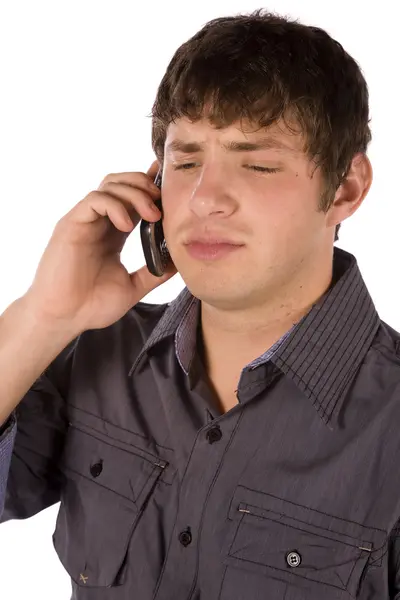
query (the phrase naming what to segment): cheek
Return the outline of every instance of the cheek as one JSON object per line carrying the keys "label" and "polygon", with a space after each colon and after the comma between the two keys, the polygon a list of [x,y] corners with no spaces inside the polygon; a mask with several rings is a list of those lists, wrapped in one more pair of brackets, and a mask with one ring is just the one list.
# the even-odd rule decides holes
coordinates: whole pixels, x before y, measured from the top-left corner
{"label": "cheek", "polygon": [[287,177],[283,176],[268,180],[268,186],[266,186],[264,193],[259,194],[256,209],[256,214],[260,216],[262,220],[266,219],[276,227],[280,226],[284,229],[299,226],[303,223],[312,219],[315,214],[318,202],[318,193],[315,186],[310,184],[309,180],[305,181],[300,175],[296,176],[295,172],[293,175]]}
{"label": "cheek", "polygon": [[302,207],[300,199],[286,195],[282,193],[271,194],[265,195],[260,202],[252,205],[251,210],[247,211],[247,219],[252,227],[261,232],[264,230],[273,233],[276,229],[277,233],[289,230],[298,223],[304,219],[304,207]]}
{"label": "cheek", "polygon": [[317,214],[310,200],[310,195],[308,198],[299,192],[292,189],[286,193],[282,191],[264,197],[262,202],[257,202],[257,206],[246,214],[246,219],[257,243],[258,251],[271,257],[271,254],[295,254],[304,244],[305,240],[316,225]]}
{"label": "cheek", "polygon": [[162,223],[165,236],[166,239],[172,246],[177,235],[182,235],[183,228],[183,222],[185,219],[184,211],[181,208],[180,210],[178,202],[169,200],[167,203],[163,203],[163,219]]}

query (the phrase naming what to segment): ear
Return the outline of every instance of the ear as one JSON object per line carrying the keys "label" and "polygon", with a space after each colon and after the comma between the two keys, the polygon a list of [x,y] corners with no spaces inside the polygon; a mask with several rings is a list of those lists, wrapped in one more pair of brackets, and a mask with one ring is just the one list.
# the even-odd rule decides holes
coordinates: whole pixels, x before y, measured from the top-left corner
{"label": "ear", "polygon": [[348,174],[337,190],[331,207],[328,212],[328,217],[327,224],[333,226],[338,224],[352,215],[361,205],[371,186],[373,178],[373,172],[371,162],[365,153],[357,153],[353,158]]}

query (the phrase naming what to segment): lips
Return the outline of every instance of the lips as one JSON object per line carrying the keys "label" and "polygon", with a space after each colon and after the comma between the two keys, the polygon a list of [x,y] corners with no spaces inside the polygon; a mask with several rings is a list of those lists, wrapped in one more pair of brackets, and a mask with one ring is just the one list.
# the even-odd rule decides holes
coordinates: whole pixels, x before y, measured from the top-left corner
{"label": "lips", "polygon": [[186,244],[198,243],[206,245],[207,244],[212,244],[210,245],[219,244],[242,245],[241,243],[231,239],[223,237],[215,236],[211,237],[211,236],[201,236],[189,238]]}
{"label": "lips", "polygon": [[226,256],[240,249],[243,245],[222,242],[214,243],[207,242],[207,243],[196,241],[194,241],[186,245],[187,251],[195,259],[206,261],[212,261]]}

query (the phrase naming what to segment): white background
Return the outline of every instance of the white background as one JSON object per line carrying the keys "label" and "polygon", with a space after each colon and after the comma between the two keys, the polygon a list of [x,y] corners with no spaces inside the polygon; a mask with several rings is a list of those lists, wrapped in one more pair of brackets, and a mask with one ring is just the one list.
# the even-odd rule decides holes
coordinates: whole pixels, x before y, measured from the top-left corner
{"label": "white background", "polygon": [[[400,120],[398,114],[399,82],[398,16],[394,0],[385,0],[373,5],[363,0],[325,2],[309,0],[282,0],[266,5],[259,5],[249,0],[235,1],[199,2],[155,0],[141,4],[138,0],[88,1],[3,0],[0,9],[0,313],[29,286],[41,255],[57,220],[100,183],[109,172],[145,171],[154,159],[150,141],[151,122],[149,115],[159,82],[176,48],[211,18],[264,7],[326,29],[359,63],[369,84],[373,139],[368,153],[374,169],[373,185],[361,208],[342,225],[337,245],[355,254],[381,318],[396,329],[400,330],[400,304],[398,299],[399,197],[398,193]],[[0,597],[6,599],[69,600],[70,581],[53,548],[51,539],[58,509],[57,505],[28,520],[8,522],[0,526]],[[144,263],[138,229],[128,238],[121,259],[130,271]],[[185,285],[178,275],[143,299],[150,302],[165,302],[174,298]]]}

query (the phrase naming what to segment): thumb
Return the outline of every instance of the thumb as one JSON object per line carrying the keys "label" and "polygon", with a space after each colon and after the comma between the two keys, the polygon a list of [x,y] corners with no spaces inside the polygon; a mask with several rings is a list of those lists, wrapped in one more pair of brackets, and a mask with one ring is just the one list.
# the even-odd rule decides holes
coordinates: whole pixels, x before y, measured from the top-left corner
{"label": "thumb", "polygon": [[141,301],[149,292],[158,287],[174,276],[177,272],[175,265],[170,261],[167,269],[163,276],[159,277],[151,274],[146,265],[143,266],[137,270],[129,274],[133,289],[134,303],[135,304]]}

